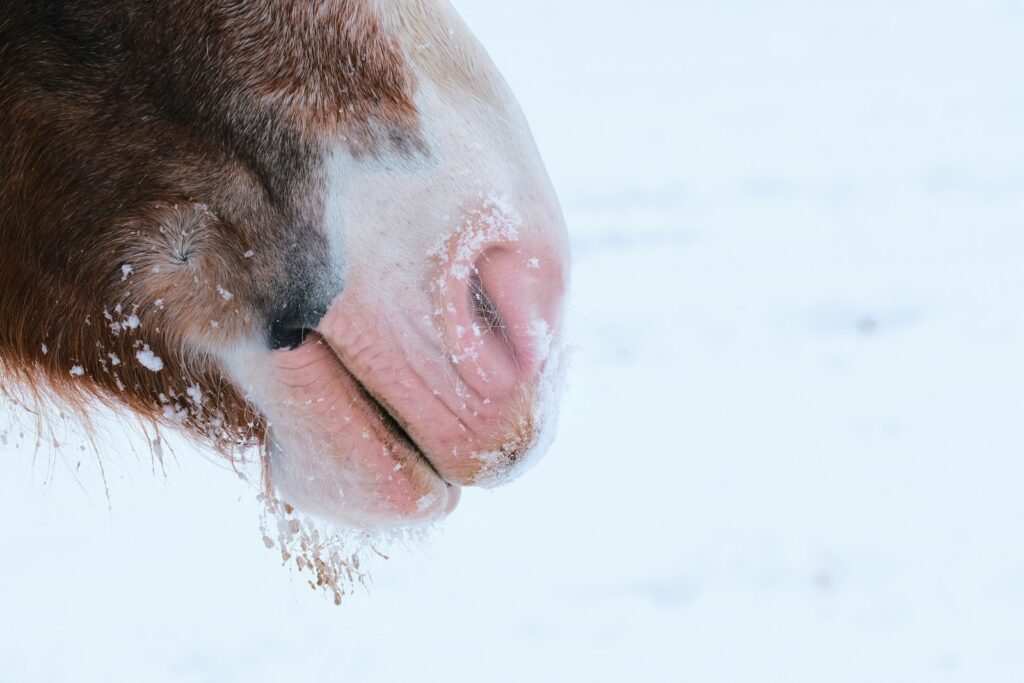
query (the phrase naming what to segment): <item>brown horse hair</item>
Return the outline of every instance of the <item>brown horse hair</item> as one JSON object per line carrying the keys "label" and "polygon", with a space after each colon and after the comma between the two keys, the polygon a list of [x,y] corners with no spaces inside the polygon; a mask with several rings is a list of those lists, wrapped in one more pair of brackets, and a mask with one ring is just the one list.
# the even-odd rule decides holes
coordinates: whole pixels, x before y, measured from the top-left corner
{"label": "brown horse hair", "polygon": [[0,5],[0,380],[9,399],[27,405],[58,405],[84,419],[95,402],[124,408],[151,424],[180,427],[226,454],[264,442],[265,419],[228,379],[209,350],[241,338],[260,338],[267,326],[327,273],[320,201],[324,181],[318,172],[328,145],[345,147],[354,157],[420,149],[415,79],[396,43],[362,0],[185,0],[145,3],[129,0],[1,0]]}

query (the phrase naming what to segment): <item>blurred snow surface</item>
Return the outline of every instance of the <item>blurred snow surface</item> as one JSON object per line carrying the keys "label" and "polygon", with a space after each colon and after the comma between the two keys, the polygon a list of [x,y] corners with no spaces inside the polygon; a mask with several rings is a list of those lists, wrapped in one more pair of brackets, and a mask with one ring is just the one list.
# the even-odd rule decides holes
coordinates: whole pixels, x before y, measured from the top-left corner
{"label": "blurred snow surface", "polygon": [[167,476],[154,475],[149,454],[106,448],[111,510],[93,460],[86,453],[77,479],[66,446],[52,473],[47,451],[0,445],[0,682],[525,681],[1024,681],[1024,94],[1024,3],[1014,1],[762,2],[460,0],[457,4],[519,94],[565,206],[576,250],[571,339],[577,348],[557,442],[542,465],[507,489],[467,493],[459,510],[431,540],[375,564],[372,585],[336,608],[261,546],[254,493],[221,467],[186,448],[167,455]]}

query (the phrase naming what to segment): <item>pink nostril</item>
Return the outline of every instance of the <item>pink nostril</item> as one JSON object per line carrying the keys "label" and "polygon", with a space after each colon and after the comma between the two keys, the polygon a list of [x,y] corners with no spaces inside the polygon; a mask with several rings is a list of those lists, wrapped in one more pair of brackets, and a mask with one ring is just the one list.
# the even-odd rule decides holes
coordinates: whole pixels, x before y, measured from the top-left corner
{"label": "pink nostril", "polygon": [[484,252],[476,261],[470,291],[476,314],[487,326],[497,332],[493,336],[494,343],[505,343],[521,375],[530,376],[541,369],[560,318],[564,287],[562,265],[554,260],[528,254],[510,247],[500,246]]}
{"label": "pink nostril", "polygon": [[517,244],[499,243],[485,248],[463,272],[463,277],[451,274],[447,277],[442,308],[444,334],[457,374],[483,398],[498,400],[535,383],[558,331],[565,287],[563,262],[558,256],[532,255]]}
{"label": "pink nostril", "polygon": [[452,360],[460,377],[483,396],[495,399],[535,382],[544,365],[553,340],[558,336],[565,288],[565,259],[557,249],[529,247],[521,242],[492,242],[483,247],[464,269],[449,269],[444,276],[440,312],[446,342],[452,354]]}

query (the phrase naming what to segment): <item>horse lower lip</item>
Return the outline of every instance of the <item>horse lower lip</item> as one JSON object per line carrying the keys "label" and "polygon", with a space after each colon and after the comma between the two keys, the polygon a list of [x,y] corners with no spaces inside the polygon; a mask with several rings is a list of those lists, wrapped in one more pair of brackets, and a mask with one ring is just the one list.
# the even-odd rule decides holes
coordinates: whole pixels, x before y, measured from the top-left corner
{"label": "horse lower lip", "polygon": [[446,483],[449,487],[457,486],[445,478],[426,454],[416,443],[412,437],[404,428],[394,412],[378,399],[360,382],[358,378],[352,375],[353,379],[359,387],[365,400],[375,409],[379,421],[387,428],[397,441],[404,444],[410,452],[415,453],[430,469],[437,477]]}

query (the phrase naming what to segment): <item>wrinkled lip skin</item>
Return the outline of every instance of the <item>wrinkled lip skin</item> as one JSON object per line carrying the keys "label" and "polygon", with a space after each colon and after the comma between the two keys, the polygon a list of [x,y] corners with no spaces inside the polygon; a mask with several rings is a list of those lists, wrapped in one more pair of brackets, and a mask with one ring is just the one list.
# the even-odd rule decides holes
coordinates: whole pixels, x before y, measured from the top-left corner
{"label": "wrinkled lip skin", "polygon": [[312,345],[311,353],[321,354],[324,350],[329,351],[335,362],[334,368],[338,375],[335,379],[349,385],[352,398],[349,404],[354,407],[358,402],[362,404],[359,414],[366,418],[365,428],[372,432],[372,437],[383,444],[382,453],[390,454],[395,464],[403,467],[411,461],[424,465],[435,476],[453,490],[449,506],[445,509],[446,514],[455,508],[459,498],[460,486],[458,482],[449,481],[437,468],[426,453],[419,446],[403,425],[402,416],[388,406],[382,398],[373,394],[346,366],[338,352],[328,339],[321,334],[313,332],[302,346]]}
{"label": "wrinkled lip skin", "polygon": [[[350,372],[328,339],[314,333],[306,343],[327,347],[333,355],[339,373],[352,382],[359,397],[366,405],[368,414],[373,415],[378,422],[371,426],[380,428],[374,430],[381,441],[386,442],[393,455],[399,449],[419,458],[440,479],[450,486],[459,489],[458,484],[447,480],[437,469],[428,457],[402,425],[402,417],[387,406],[382,399],[376,396]],[[396,463],[403,461],[396,457]]]}
{"label": "wrinkled lip skin", "polygon": [[283,375],[278,398],[288,406],[304,410],[302,417],[271,421],[271,481],[286,499],[305,511],[366,529],[402,526],[412,522],[428,522],[447,516],[456,506],[460,496],[460,487],[445,480],[385,406],[353,375],[322,335],[313,333],[298,349],[274,352],[274,362]]}

